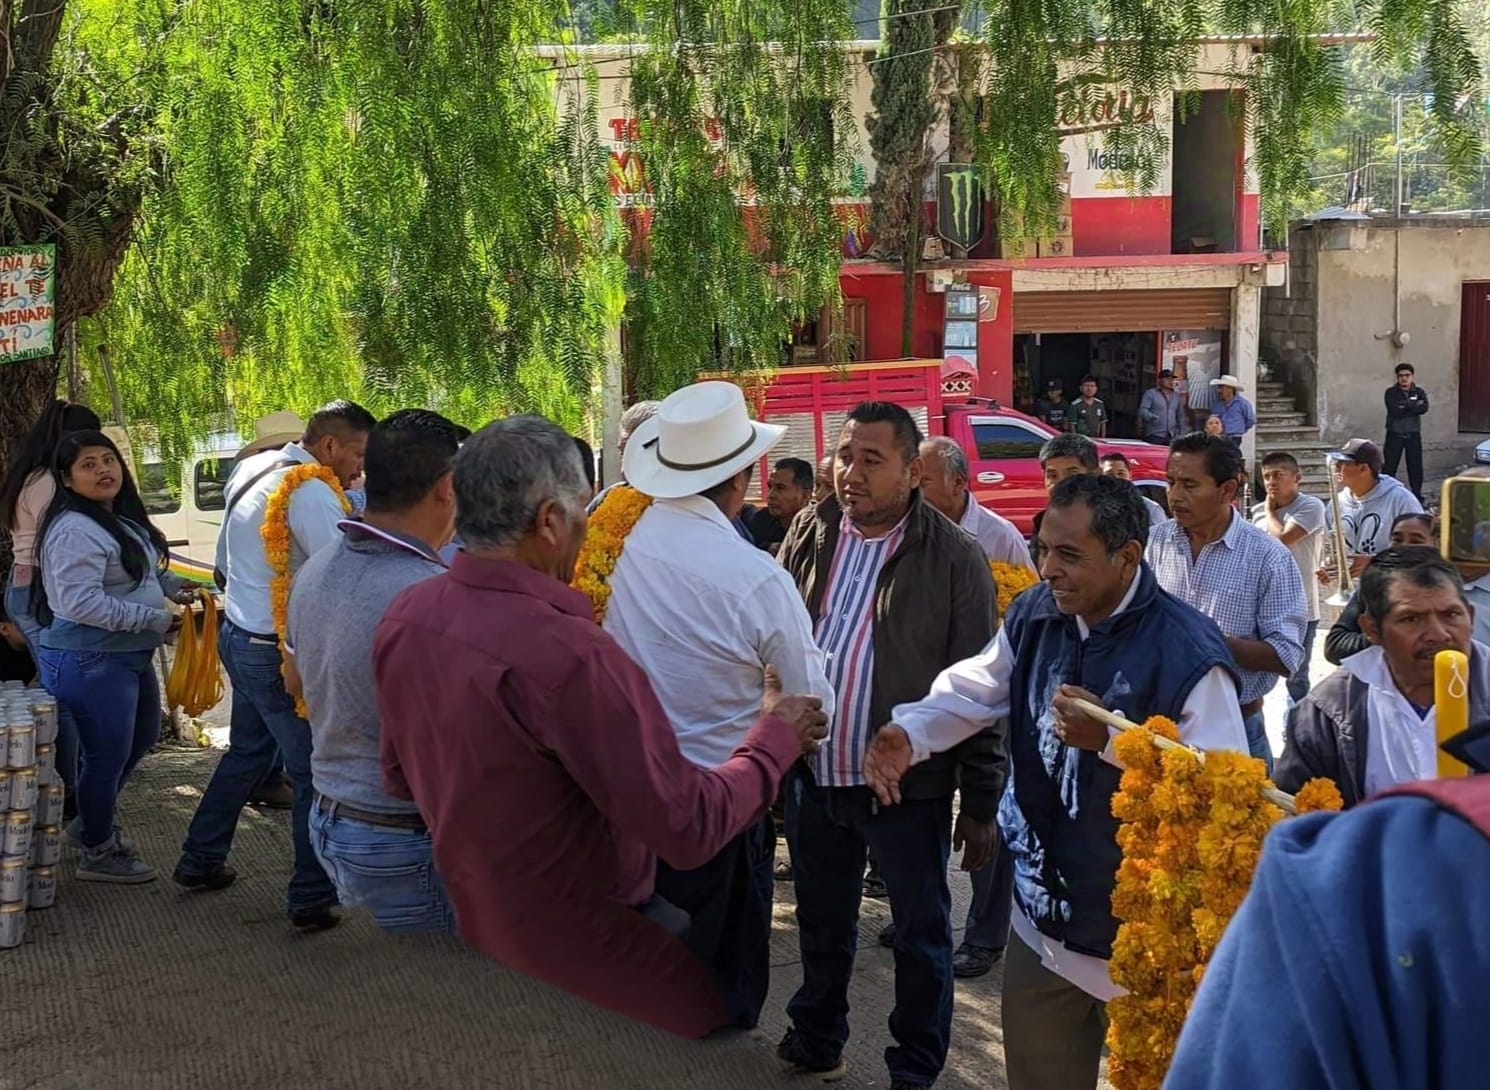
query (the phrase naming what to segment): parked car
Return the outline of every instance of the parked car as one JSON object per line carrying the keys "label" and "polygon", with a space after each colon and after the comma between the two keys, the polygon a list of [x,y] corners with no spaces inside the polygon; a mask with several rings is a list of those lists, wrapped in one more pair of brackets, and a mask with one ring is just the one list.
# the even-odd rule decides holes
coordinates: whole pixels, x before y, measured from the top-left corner
{"label": "parked car", "polygon": [[197,447],[186,463],[167,463],[151,446],[140,447],[136,463],[139,489],[148,513],[166,537],[170,550],[170,567],[178,574],[204,583],[211,582],[214,557],[225,504],[223,490],[243,442],[236,434],[215,434]]}

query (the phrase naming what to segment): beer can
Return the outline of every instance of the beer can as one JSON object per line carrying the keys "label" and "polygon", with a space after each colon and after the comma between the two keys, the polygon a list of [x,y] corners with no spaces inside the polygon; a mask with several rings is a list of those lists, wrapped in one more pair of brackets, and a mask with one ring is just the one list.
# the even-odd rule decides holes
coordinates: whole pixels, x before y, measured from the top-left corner
{"label": "beer can", "polygon": [[37,802],[39,783],[37,770],[33,767],[11,770],[10,810],[29,812]]}
{"label": "beer can", "polygon": [[24,682],[11,679],[0,684],[0,688],[8,692],[20,692],[24,691]]}
{"label": "beer can", "polygon": [[10,803],[14,773],[7,768],[0,768],[0,812],[11,810]]}
{"label": "beer can", "polygon": [[25,937],[26,905],[18,903],[0,904],[0,949],[10,949],[20,946]]}
{"label": "beer can", "polygon": [[35,810],[37,826],[61,825],[64,807],[65,787],[59,782],[51,782],[39,787]]}
{"label": "beer can", "polygon": [[60,827],[55,825],[48,826],[36,826],[33,832],[30,862],[34,867],[52,867],[60,862],[63,846],[63,835]]}
{"label": "beer can", "polygon": [[54,698],[48,696],[31,702],[30,706],[38,745],[54,745],[58,735],[58,707]]}
{"label": "beer can", "polygon": [[3,835],[0,835],[0,857],[7,859],[20,857],[29,858],[31,853],[32,835],[32,817],[29,811],[8,812],[3,821]]}
{"label": "beer can", "polygon": [[29,881],[28,904],[31,909],[45,909],[54,906],[57,889],[56,869],[52,866],[38,866],[32,868]]}
{"label": "beer can", "polygon": [[8,731],[7,764],[11,769],[26,768],[35,764],[35,728],[29,724],[11,726]]}
{"label": "beer can", "polygon": [[49,774],[56,769],[56,760],[55,745],[47,744],[36,744],[36,763],[39,781],[44,778],[49,778]]}
{"label": "beer can", "polygon": [[0,904],[24,903],[27,894],[28,860],[21,858],[0,858]]}

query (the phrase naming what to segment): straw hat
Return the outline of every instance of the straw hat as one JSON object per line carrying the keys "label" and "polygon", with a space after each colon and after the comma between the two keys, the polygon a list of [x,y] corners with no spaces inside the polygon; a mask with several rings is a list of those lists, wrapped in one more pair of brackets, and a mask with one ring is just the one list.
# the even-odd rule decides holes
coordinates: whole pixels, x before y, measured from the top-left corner
{"label": "straw hat", "polygon": [[624,453],[622,471],[629,485],[654,498],[679,498],[698,494],[726,480],[758,460],[781,440],[787,429],[783,426],[751,421],[742,390],[732,382],[706,381],[677,390],[662,402],[655,416],[639,425],[630,436]]}
{"label": "straw hat", "polygon": [[236,458],[241,459],[262,451],[279,448],[301,439],[304,435],[306,425],[295,413],[287,411],[279,411],[259,418],[254,425],[255,439],[238,452]]}
{"label": "straw hat", "polygon": [[1209,385],[1213,387],[1222,386],[1228,386],[1238,391],[1246,389],[1239,379],[1232,375],[1227,374],[1210,381]]}

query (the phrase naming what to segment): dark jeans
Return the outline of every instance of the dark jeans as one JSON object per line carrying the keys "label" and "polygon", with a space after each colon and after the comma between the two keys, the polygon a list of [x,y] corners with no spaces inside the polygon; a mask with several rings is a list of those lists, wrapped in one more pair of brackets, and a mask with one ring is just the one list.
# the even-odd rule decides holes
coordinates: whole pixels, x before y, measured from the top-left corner
{"label": "dark jeans", "polygon": [[995,844],[994,855],[987,864],[970,874],[972,897],[966,917],[963,945],[988,950],[1004,951],[1008,941],[1012,908],[1012,894],[1014,879],[1012,855],[1003,844],[1002,837],[995,824]]}
{"label": "dark jeans", "polygon": [[140,759],[157,740],[161,724],[160,692],[150,650],[122,652],[41,649],[38,666],[46,689],[69,707],[76,725],[81,758],[77,768],[76,791],[83,843],[91,848],[112,838],[117,797]]}
{"label": "dark jeans", "polygon": [[1404,452],[1406,456],[1409,484],[1412,492],[1421,502],[1423,483],[1422,448],[1421,434],[1401,435],[1389,432],[1386,437],[1383,453],[1385,474],[1395,477]]}
{"label": "dark jeans", "polygon": [[684,941],[708,967],[725,1001],[732,1027],[753,1028],[758,1024],[769,990],[770,952],[773,892],[774,826],[769,814],[735,838],[716,856],[699,868],[682,872],[658,861],[655,893],[692,917]]}
{"label": "dark jeans", "polygon": [[849,1038],[848,989],[854,966],[866,852],[872,846],[886,887],[895,926],[895,1005],[888,1022],[895,1043],[884,1052],[891,1080],[929,1087],[941,1073],[948,1049],[953,999],[952,937],[946,869],[951,840],[951,798],[906,801],[891,807],[877,807],[868,787],[824,788],[817,786],[811,772],[799,763],[789,775],[786,814],[787,837],[792,854],[804,982],[786,1007],[793,1027],[814,1062],[833,1063]]}
{"label": "dark jeans", "polygon": [[219,655],[233,687],[229,747],[219,762],[189,828],[179,866],[184,875],[203,874],[228,857],[240,812],[274,764],[276,750],[282,753],[295,795],[291,814],[294,868],[288,891],[288,906],[291,913],[312,911],[338,902],[335,888],[314,853],[307,827],[313,795],[310,764],[311,738],[308,723],[299,717],[281,676],[281,656],[276,641],[251,634],[224,619],[219,632]]}
{"label": "dark jeans", "polygon": [[1292,705],[1302,701],[1310,689],[1310,680],[1309,671],[1314,643],[1317,633],[1319,621],[1309,621],[1306,626],[1303,644],[1304,652],[1302,663],[1292,676],[1287,679],[1286,687]]}

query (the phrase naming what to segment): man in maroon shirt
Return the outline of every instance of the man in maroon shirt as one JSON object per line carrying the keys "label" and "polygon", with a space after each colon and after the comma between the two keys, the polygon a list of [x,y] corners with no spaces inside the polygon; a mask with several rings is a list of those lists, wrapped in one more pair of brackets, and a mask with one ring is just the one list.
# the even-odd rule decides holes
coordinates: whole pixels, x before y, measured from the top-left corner
{"label": "man in maroon shirt", "polygon": [[594,621],[590,601],[568,586],[585,533],[587,489],[572,438],[542,417],[518,416],[489,425],[465,443],[454,464],[458,533],[463,545],[449,572],[410,588],[395,600],[380,625],[374,647],[385,785],[390,794],[414,800],[431,831],[435,865],[447,885],[462,939],[505,964],[598,1004],[685,1037],[701,1037],[726,1023],[726,1009],[704,965],[683,944],[687,915],[653,895],[657,857],[677,868],[699,867],[766,811],[788,767],[826,734],[826,720],[815,697],[783,696],[771,670],[760,720],[727,762],[712,770],[699,769],[681,755],[675,734],[643,673]]}

